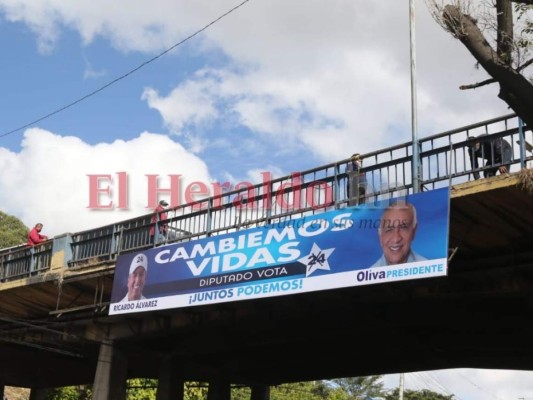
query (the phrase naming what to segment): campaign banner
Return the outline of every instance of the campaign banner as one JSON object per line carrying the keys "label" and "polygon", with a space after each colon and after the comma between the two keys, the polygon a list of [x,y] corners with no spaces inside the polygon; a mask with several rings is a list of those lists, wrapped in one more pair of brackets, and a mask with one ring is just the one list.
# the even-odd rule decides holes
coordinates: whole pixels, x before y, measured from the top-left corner
{"label": "campaign banner", "polygon": [[443,276],[447,274],[449,207],[449,188],[443,188],[371,204],[346,208],[186,242],[177,243],[122,255],[117,260],[109,314],[123,314],[261,298],[364,285]]}

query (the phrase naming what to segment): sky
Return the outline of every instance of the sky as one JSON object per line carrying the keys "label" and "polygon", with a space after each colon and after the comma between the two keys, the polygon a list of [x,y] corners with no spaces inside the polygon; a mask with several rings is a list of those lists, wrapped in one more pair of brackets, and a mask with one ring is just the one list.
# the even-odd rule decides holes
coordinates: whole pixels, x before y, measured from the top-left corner
{"label": "sky", "polygon": [[[0,38],[2,85],[0,129],[0,210],[19,218],[29,227],[41,221],[48,236],[80,231],[148,213],[147,174],[160,176],[163,188],[169,174],[181,174],[184,185],[191,182],[256,182],[262,171],[270,171],[275,178],[347,158],[354,152],[365,153],[411,140],[411,115],[408,1],[316,0],[250,0],[217,21],[243,0],[163,0],[155,1],[53,0],[0,0]],[[418,129],[420,138],[509,113],[508,106],[498,99],[495,85],[462,92],[457,87],[487,79],[463,46],[433,21],[424,1],[415,0]],[[456,370],[432,372],[459,399],[533,397],[533,373],[523,372]],[[128,175],[128,209],[93,209],[90,202],[90,175],[110,176],[105,182],[116,189],[119,171]],[[414,388],[423,382],[417,375],[405,380]],[[397,385],[397,375],[386,377],[388,386]],[[101,202],[117,201],[115,190]],[[200,34],[185,39],[207,26]]]}

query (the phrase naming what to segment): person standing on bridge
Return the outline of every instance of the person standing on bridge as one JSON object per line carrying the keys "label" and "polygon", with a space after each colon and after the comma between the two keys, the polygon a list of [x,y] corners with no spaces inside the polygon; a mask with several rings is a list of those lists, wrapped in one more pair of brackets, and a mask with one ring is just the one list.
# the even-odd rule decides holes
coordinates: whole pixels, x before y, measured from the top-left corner
{"label": "person standing on bridge", "polygon": [[[477,139],[469,144],[469,155],[472,169],[479,169],[478,158],[486,159],[485,167],[492,166],[496,164],[503,164],[498,167],[490,168],[483,171],[484,178],[491,177],[496,175],[498,171],[502,174],[509,172],[510,164],[512,157],[512,149],[510,144],[502,138],[497,138],[492,140],[482,139],[483,136],[488,136],[484,134],[477,137],[469,137],[470,140]],[[478,171],[474,171],[473,175],[476,180],[480,178],[480,175]]]}
{"label": "person standing on bridge", "polygon": [[146,280],[148,263],[146,255],[141,252],[133,257],[133,259],[130,265],[128,278],[127,285],[128,291],[124,298],[120,301],[122,302],[138,300],[143,300],[147,298],[143,296],[142,292],[144,288]]}
{"label": "person standing on bridge", "polygon": [[41,231],[43,227],[43,223],[37,223],[34,227],[28,234],[28,238],[27,245],[32,247],[43,242],[48,240],[48,236],[40,234]]}
{"label": "person standing on bridge", "polygon": [[379,239],[383,254],[371,267],[380,267],[427,260],[426,258],[415,252],[411,248],[412,241],[414,240],[418,224],[416,210],[413,204],[404,202],[396,202],[387,207],[383,212],[378,230]]}
{"label": "person standing on bridge", "polygon": [[350,206],[363,204],[365,200],[367,182],[365,173],[361,171],[362,163],[362,159],[359,153],[354,153],[351,158],[346,168],[347,179],[346,192],[348,199],[348,205]]}
{"label": "person standing on bridge", "polygon": [[152,225],[150,229],[150,235],[152,238],[152,242],[154,242],[155,238],[156,223],[157,223],[159,235],[157,239],[158,242],[163,242],[167,239],[168,229],[168,223],[164,222],[167,220],[167,215],[166,208],[169,204],[165,200],[161,200],[158,205],[155,209],[151,221]]}

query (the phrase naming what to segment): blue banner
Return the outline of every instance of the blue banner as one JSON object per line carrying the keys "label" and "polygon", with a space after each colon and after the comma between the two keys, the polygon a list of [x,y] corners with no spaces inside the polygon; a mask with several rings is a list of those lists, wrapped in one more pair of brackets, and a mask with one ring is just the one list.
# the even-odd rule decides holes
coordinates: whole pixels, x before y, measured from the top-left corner
{"label": "blue banner", "polygon": [[347,208],[187,242],[178,243],[119,256],[116,265],[111,301],[110,314],[118,314],[192,306],[300,293],[314,291],[447,275],[449,207],[449,189],[445,188],[389,200],[381,204]]}

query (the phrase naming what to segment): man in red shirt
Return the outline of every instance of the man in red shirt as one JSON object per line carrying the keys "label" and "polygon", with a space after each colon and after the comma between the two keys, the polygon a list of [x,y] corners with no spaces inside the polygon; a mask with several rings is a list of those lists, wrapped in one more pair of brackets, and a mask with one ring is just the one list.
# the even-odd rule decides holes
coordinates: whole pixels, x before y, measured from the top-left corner
{"label": "man in red shirt", "polygon": [[27,245],[32,247],[38,244],[47,240],[49,238],[45,235],[39,234],[43,227],[43,223],[37,223],[33,229],[29,232],[28,237]]}

